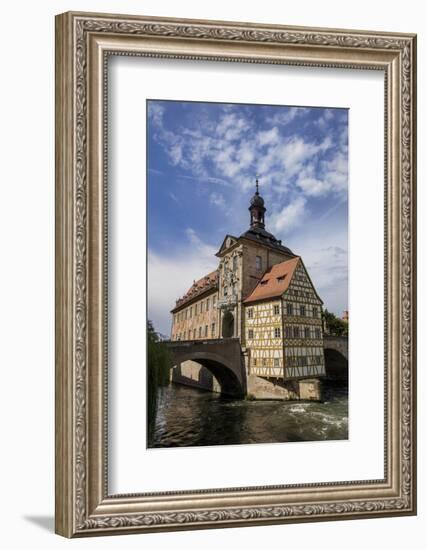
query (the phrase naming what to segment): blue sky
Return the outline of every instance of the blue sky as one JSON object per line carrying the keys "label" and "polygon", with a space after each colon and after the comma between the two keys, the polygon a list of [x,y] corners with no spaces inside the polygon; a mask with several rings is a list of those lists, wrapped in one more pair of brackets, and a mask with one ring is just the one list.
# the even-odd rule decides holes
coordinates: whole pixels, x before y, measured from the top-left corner
{"label": "blue sky", "polygon": [[239,235],[249,227],[249,201],[254,191],[255,176],[259,173],[260,191],[266,202],[266,228],[302,258],[326,307],[340,316],[348,306],[347,239],[348,209],[348,111],[344,109],[163,101],[149,100],[148,105],[147,153],[148,157],[148,274],[149,294],[148,313],[158,331],[170,334],[170,310],[178,297],[186,291],[193,281],[216,268],[218,262],[215,255],[226,233]]}

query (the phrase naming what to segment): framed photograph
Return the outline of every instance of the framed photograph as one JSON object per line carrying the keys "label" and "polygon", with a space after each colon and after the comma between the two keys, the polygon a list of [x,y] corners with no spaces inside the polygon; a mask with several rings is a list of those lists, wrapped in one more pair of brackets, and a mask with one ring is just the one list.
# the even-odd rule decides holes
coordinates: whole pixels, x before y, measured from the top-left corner
{"label": "framed photograph", "polygon": [[326,29],[69,12],[56,17],[56,533],[69,537],[407,515],[416,514],[416,310],[416,158],[416,36],[409,34]]}

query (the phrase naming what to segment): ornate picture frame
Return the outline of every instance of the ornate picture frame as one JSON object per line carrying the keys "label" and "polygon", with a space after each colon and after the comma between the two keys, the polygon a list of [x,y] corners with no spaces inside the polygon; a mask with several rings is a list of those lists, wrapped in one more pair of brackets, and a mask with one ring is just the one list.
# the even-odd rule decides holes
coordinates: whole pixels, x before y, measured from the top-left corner
{"label": "ornate picture frame", "polygon": [[[408,34],[324,29],[245,23],[189,20],[69,12],[56,17],[56,511],[56,533],[68,537],[209,528],[406,515],[416,514],[416,184],[416,35]],[[117,495],[107,493],[107,415],[106,262],[106,115],[107,88],[106,61],[110,55],[178,58],[217,61],[381,70],[385,77],[384,119],[386,136],[384,149],[386,202],[385,223],[386,330],[384,479],[191,491]]]}

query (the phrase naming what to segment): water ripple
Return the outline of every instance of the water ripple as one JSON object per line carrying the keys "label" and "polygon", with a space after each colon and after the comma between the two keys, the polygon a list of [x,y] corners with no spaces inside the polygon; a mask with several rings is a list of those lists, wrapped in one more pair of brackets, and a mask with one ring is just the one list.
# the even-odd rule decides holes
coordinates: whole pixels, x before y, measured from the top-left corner
{"label": "water ripple", "polygon": [[327,401],[322,403],[269,401],[248,401],[227,399],[215,394],[179,385],[172,385],[159,389],[159,403],[154,436],[153,447],[178,447],[257,443],[272,443],[294,441],[341,440],[348,438],[348,396],[345,388],[325,387]]}

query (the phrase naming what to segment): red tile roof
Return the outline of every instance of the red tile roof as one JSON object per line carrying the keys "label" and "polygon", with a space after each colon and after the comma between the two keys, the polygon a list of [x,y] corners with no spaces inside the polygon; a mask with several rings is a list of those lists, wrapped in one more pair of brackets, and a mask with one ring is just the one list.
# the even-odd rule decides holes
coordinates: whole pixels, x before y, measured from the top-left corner
{"label": "red tile roof", "polygon": [[177,300],[175,308],[171,311],[178,309],[195,298],[196,298],[208,291],[219,288],[218,287],[219,272],[216,270],[196,281],[194,281],[192,285],[189,289],[184,295],[184,296]]}
{"label": "red tile roof", "polygon": [[280,297],[288,288],[297,265],[300,259],[298,256],[294,258],[272,266],[263,276],[249,296],[244,301],[245,304],[267,299]]}

